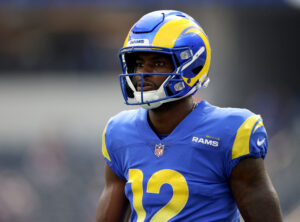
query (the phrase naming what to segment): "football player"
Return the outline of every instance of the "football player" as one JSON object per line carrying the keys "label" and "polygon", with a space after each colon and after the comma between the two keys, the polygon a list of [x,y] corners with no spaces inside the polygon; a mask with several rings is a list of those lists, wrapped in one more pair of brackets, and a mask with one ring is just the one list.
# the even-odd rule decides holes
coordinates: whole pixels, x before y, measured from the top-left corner
{"label": "football player", "polygon": [[277,194],[265,169],[263,160],[267,154],[268,140],[261,116],[244,109],[230,108],[221,108],[210,104],[204,100],[197,104],[193,102],[192,96],[200,87],[206,87],[209,81],[208,74],[211,58],[211,50],[209,41],[204,31],[193,18],[182,12],[170,10],[163,10],[149,13],[142,17],[131,29],[119,54],[123,72],[120,76],[120,84],[126,105],[141,105],[139,109],[121,112],[109,120],[103,132],[102,151],[105,161],[106,184],[100,199],[97,214],[97,222],[108,221],[121,221],[129,204],[131,211],[131,221],[239,221],[241,214],[245,221],[256,221],[273,222],[282,221],[282,217]]}

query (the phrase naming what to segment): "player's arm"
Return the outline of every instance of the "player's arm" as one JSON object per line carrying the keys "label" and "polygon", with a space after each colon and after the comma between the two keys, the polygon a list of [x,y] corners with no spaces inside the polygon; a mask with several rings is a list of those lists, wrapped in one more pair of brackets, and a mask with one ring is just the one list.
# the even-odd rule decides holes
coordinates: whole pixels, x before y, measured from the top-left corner
{"label": "player's arm", "polygon": [[253,221],[257,222],[261,221],[268,222],[279,222],[283,221],[279,203],[279,199],[266,170],[264,166],[264,161],[260,158],[255,159],[251,157],[249,158],[242,159],[232,171],[230,179],[230,185],[232,192],[242,216],[244,218],[245,222],[249,222]]}
{"label": "player's arm", "polygon": [[96,222],[117,222],[122,221],[125,213],[128,206],[128,202],[124,192],[124,187],[126,182],[116,175],[110,167],[106,163],[105,168],[105,176],[106,182],[105,187],[100,197],[100,198],[96,215]]}

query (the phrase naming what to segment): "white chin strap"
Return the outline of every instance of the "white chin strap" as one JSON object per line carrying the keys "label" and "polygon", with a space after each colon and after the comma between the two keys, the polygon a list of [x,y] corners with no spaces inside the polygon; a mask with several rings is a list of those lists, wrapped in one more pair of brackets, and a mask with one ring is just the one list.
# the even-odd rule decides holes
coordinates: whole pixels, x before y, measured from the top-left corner
{"label": "white chin strap", "polygon": [[[201,86],[200,82],[193,87],[186,95],[181,97],[164,99],[163,98],[167,97],[163,86],[165,85],[169,78],[166,79],[157,90],[145,91],[144,90],[143,95],[140,91],[136,91],[136,90],[129,77],[127,76],[126,75],[126,79],[129,86],[133,91],[135,101],[138,103],[142,103],[142,102],[145,104],[140,104],[141,107],[148,109],[153,109],[157,108],[163,104],[165,103],[174,101],[179,100],[192,94],[198,90]],[[201,87],[206,87],[210,79],[206,79],[208,80],[204,82],[207,84],[202,84],[203,86]],[[159,101],[155,102],[150,102],[156,100],[160,100],[158,99],[163,99]],[[143,102],[142,100],[142,95],[143,97]]]}
{"label": "white chin strap", "polygon": [[[157,90],[145,91],[144,90],[143,95],[140,91],[136,91],[134,86],[134,89],[133,87],[134,99],[137,101],[135,102],[141,103],[142,101],[142,96],[143,98],[143,102],[148,104],[141,104],[142,107],[148,109],[153,109],[158,107],[162,105],[167,100],[164,100],[156,102],[150,102],[152,101],[164,98],[167,96],[163,87],[169,78],[167,78],[161,85]],[[146,103],[149,102],[151,103]]]}
{"label": "white chin strap", "polygon": [[[198,85],[194,87],[184,96],[183,97],[171,98],[166,99],[155,102],[151,102],[152,101],[165,98],[167,96],[163,87],[164,83],[156,90],[148,91],[143,92],[143,102],[147,104],[141,104],[140,106],[147,109],[153,109],[157,108],[163,104],[165,103],[174,101],[179,100],[194,93],[199,88]],[[136,101],[136,102],[141,103],[142,101],[142,93],[138,91],[134,91],[134,97]],[[150,102],[150,103],[146,103],[146,102]]]}
{"label": "white chin strap", "polygon": [[[166,97],[161,95],[166,93],[162,93],[158,91],[160,91],[159,89],[157,90],[143,92],[143,102],[147,104],[141,104],[140,106],[147,109],[152,109],[157,108],[163,104],[164,103],[177,100],[183,98],[171,98],[154,102],[150,102],[152,101],[164,98]],[[134,97],[136,101],[136,102],[141,103],[142,101],[141,96],[141,92],[134,92]],[[148,102],[150,103],[147,103]]]}

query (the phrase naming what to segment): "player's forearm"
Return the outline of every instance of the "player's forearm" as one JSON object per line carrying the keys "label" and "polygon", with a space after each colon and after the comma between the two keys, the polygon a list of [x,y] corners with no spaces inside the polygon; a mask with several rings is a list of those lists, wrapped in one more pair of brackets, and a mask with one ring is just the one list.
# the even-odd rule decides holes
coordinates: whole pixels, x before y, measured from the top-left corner
{"label": "player's forearm", "polygon": [[267,173],[265,169],[263,161],[261,158],[257,159],[251,158],[245,158],[239,162],[237,166],[233,169],[230,180],[230,185],[232,192],[242,216],[246,222],[250,222],[254,221],[257,222],[261,221],[266,222],[279,222],[283,221],[282,218],[279,201],[277,194]]}
{"label": "player's forearm", "polygon": [[278,197],[276,191],[273,189],[265,188],[260,189],[262,190],[256,190],[256,193],[254,195],[249,193],[237,200],[238,206],[243,218],[247,222],[257,222],[261,221],[268,222],[281,222],[283,221]]}
{"label": "player's forearm", "polygon": [[125,214],[124,210],[120,210],[117,212],[115,208],[112,206],[110,206],[102,202],[102,203],[100,202],[98,206],[97,212],[96,215],[96,222],[116,222],[123,221]]}
{"label": "player's forearm", "polygon": [[123,221],[128,204],[128,202],[124,195],[120,195],[118,186],[111,185],[111,186],[105,188],[99,200],[99,202],[96,214],[96,222],[116,222]]}

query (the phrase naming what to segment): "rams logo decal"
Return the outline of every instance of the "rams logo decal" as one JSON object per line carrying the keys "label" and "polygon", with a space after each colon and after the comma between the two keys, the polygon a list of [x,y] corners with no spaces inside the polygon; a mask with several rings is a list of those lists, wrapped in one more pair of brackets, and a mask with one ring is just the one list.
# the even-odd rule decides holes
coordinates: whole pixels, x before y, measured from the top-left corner
{"label": "rams logo decal", "polygon": [[219,138],[209,137],[211,136],[199,137],[193,136],[192,138],[192,142],[195,143],[199,143],[210,146],[215,147],[219,147],[220,140]]}

